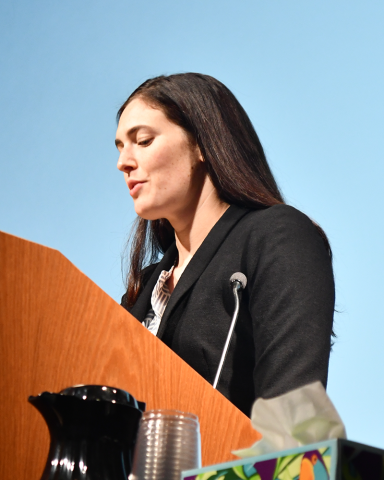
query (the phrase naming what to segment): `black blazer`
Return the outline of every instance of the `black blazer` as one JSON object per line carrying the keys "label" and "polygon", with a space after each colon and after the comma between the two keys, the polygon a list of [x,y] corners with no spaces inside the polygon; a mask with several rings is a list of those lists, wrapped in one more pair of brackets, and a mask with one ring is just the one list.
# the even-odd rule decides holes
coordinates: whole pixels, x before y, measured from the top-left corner
{"label": "black blazer", "polygon": [[[249,210],[232,205],[214,226],[184,271],[171,296],[160,325],[158,337],[208,381],[213,383],[234,310],[234,301],[229,279],[234,272],[242,272],[247,276],[248,283],[242,295],[239,317],[217,389],[246,414],[250,415],[252,404],[257,397],[270,398],[318,379],[326,386],[334,305],[334,285],[331,261],[323,241],[314,225],[304,214],[287,205],[280,205],[258,210]],[[159,263],[150,267],[146,272],[148,280],[136,303],[129,311],[142,322],[150,308],[151,293],[162,270],[169,270],[178,254],[174,243]]]}

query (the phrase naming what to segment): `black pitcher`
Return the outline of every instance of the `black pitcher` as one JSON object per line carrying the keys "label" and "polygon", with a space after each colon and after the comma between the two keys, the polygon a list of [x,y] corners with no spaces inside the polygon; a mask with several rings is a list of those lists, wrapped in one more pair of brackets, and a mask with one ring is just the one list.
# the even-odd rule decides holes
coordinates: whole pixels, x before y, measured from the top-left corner
{"label": "black pitcher", "polygon": [[46,465],[41,480],[126,480],[131,470],[133,451],[140,419],[145,408],[145,404],[138,401],[128,393],[122,390],[111,387],[94,385],[82,385],[65,389],[58,393],[44,392],[35,397],[30,396],[28,400],[38,409],[43,416],[48,426],[51,439],[50,448]]}

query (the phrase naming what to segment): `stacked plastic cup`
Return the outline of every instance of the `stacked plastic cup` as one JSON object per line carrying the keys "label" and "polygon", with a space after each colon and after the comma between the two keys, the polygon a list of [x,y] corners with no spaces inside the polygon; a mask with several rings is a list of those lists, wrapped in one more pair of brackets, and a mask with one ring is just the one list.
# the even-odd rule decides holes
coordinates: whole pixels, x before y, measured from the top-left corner
{"label": "stacked plastic cup", "polygon": [[192,414],[174,410],[154,410],[143,413],[138,433],[134,454],[132,472],[130,476],[130,480],[180,480],[182,471],[201,467],[201,448],[200,431],[198,417]]}

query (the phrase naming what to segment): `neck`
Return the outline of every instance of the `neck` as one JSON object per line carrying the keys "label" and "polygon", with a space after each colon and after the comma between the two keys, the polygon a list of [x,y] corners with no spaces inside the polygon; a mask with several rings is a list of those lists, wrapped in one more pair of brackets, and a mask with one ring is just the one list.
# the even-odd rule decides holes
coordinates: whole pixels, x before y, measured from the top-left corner
{"label": "neck", "polygon": [[176,244],[178,251],[178,260],[177,269],[181,274],[210,231],[227,209],[229,205],[218,198],[216,190],[209,179],[204,187],[200,199],[194,211],[187,214],[177,221],[171,222],[175,232]]}

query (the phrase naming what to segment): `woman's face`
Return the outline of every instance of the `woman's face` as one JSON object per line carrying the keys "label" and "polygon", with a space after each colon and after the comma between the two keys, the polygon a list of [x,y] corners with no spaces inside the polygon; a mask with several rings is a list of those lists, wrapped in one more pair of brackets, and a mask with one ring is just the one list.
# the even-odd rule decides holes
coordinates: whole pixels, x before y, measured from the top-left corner
{"label": "woman's face", "polygon": [[162,110],[152,107],[140,98],[136,98],[130,102],[121,115],[116,134],[116,145],[120,153],[117,166],[124,174],[125,179],[134,202],[135,211],[139,216],[148,220],[167,218],[171,223],[196,210],[206,175],[203,161],[198,147],[192,147],[186,133],[182,128],[168,120]]}

